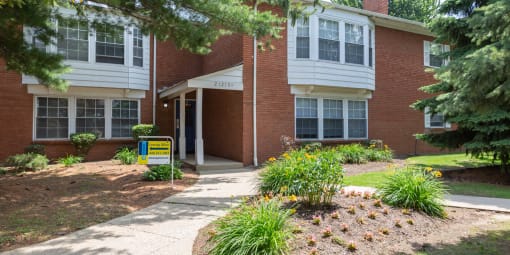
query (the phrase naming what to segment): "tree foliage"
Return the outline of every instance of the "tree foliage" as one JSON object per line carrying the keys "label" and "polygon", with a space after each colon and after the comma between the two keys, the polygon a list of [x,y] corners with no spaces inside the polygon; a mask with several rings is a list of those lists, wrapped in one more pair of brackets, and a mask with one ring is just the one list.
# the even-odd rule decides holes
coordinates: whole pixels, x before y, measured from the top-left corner
{"label": "tree foliage", "polygon": [[[185,49],[198,54],[206,54],[211,51],[211,46],[220,36],[235,33],[242,33],[267,38],[279,38],[282,30],[282,25],[289,16],[294,19],[305,12],[301,3],[294,4],[291,0],[257,0],[255,5],[266,4],[280,7],[284,11],[281,16],[268,10],[253,11],[254,3],[241,0],[100,0],[93,1],[57,0],[0,0],[0,57],[5,60],[7,69],[34,76],[43,84],[59,90],[64,90],[68,87],[66,81],[61,78],[61,74],[71,70],[62,63],[62,56],[54,54],[48,54],[35,48],[23,38],[23,26],[32,27],[34,31],[34,38],[46,45],[50,44],[57,35],[50,20],[61,18],[57,10],[60,7],[76,9],[78,18],[92,12],[98,15],[93,22],[100,22],[107,17],[111,18],[120,15],[138,25],[144,33],[153,33],[161,41],[172,40],[178,48]],[[320,5],[318,0],[314,0],[314,4]]]}
{"label": "tree foliage", "polygon": [[363,7],[363,0],[333,0],[332,2],[339,4],[344,5],[351,7],[358,8],[362,9]]}
{"label": "tree foliage", "polygon": [[457,129],[436,134],[419,135],[420,138],[436,146],[447,148],[465,148],[468,153],[477,156],[490,154],[496,159],[500,159],[504,168],[508,170],[510,154],[510,0],[447,0],[441,4],[439,11],[442,15],[434,19],[430,24],[430,28],[438,36],[436,42],[451,44],[452,50],[444,56],[452,58],[448,65],[434,70],[438,83],[421,88],[422,90],[435,96],[416,102],[413,107],[420,110],[430,107],[430,113],[442,113],[448,121],[457,124]]}
{"label": "tree foliage", "polygon": [[437,9],[439,4],[439,0],[389,0],[389,15],[417,21],[422,22],[428,22],[432,17],[434,13]]}

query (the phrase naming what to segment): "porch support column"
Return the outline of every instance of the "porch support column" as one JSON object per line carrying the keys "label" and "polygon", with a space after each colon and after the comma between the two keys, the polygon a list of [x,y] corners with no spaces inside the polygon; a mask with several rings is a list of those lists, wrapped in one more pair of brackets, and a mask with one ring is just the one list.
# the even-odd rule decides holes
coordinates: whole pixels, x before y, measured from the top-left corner
{"label": "porch support column", "polygon": [[179,111],[180,109],[179,118],[179,158],[182,160],[186,159],[186,143],[185,126],[186,116],[185,112],[186,106],[186,98],[185,93],[181,93],[180,95],[180,99],[179,104],[180,102]]}
{"label": "porch support column", "polygon": [[204,163],[204,152],[202,134],[202,119],[203,97],[203,88],[198,88],[196,92],[196,133],[195,150],[196,164],[199,165],[203,165]]}

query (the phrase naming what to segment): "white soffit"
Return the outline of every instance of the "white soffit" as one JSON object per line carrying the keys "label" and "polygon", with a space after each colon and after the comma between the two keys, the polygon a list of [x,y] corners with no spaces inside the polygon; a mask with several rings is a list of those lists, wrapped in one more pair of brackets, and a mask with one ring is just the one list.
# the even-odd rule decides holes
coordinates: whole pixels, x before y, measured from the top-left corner
{"label": "white soffit", "polygon": [[291,94],[303,96],[316,96],[336,98],[361,99],[372,99],[372,91],[365,89],[358,89],[342,87],[321,86],[313,85],[291,85]]}
{"label": "white soffit", "polygon": [[43,85],[27,85],[27,91],[29,94],[33,94],[41,96],[47,95],[48,96],[75,96],[82,97],[113,98],[124,98],[141,99],[145,98],[145,90],[124,89],[110,88],[85,87],[77,86],[70,86],[66,92],[62,92],[55,90]]}

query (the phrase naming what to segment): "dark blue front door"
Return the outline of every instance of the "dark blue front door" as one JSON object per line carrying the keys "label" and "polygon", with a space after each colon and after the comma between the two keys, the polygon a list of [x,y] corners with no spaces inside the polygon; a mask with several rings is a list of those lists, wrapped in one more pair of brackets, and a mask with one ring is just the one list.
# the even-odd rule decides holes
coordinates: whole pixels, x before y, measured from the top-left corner
{"label": "dark blue front door", "polygon": [[[196,136],[195,127],[196,118],[195,116],[196,112],[195,101],[190,100],[186,100],[185,117],[185,125],[186,147],[186,153],[194,153],[195,149],[195,134]],[[180,127],[179,123],[180,119],[180,100],[175,100],[176,118],[176,140],[177,150],[179,150],[179,145]]]}

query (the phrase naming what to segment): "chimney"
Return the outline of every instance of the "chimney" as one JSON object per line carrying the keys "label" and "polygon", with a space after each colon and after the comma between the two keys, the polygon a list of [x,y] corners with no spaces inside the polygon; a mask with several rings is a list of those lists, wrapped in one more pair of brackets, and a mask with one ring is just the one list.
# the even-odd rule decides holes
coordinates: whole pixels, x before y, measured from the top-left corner
{"label": "chimney", "polygon": [[389,0],[363,0],[363,9],[374,12],[376,12],[388,15],[388,12]]}

